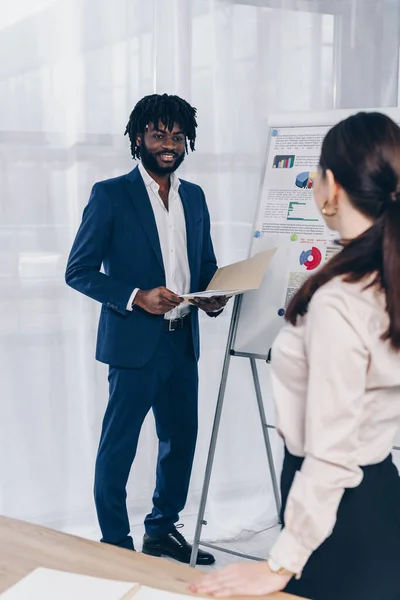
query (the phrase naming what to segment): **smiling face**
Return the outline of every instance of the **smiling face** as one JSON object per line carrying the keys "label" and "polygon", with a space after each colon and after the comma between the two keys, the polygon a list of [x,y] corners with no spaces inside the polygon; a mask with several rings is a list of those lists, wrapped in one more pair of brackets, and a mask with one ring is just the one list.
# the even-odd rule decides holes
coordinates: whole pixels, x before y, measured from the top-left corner
{"label": "smiling face", "polygon": [[176,122],[170,132],[163,123],[159,122],[156,127],[153,123],[149,123],[143,136],[138,136],[137,143],[140,148],[140,158],[145,168],[150,172],[159,175],[167,175],[175,171],[183,162],[185,155],[185,134]]}

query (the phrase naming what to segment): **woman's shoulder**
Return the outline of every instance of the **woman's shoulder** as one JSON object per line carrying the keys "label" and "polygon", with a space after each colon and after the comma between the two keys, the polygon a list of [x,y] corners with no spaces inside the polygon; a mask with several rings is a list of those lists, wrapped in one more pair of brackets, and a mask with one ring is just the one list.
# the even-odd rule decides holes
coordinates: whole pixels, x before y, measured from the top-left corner
{"label": "woman's shoulder", "polygon": [[318,289],[313,296],[309,306],[309,312],[319,311],[324,308],[329,308],[334,309],[353,322],[359,322],[373,318],[377,318],[381,321],[383,326],[387,318],[385,296],[378,284],[374,283],[374,277],[369,276],[357,282],[346,282],[344,277],[336,277]]}

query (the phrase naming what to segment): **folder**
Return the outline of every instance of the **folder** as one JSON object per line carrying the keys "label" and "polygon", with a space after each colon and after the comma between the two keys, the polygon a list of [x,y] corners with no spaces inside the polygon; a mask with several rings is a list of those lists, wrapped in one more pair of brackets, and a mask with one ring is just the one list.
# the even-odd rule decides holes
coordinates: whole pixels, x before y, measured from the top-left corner
{"label": "folder", "polygon": [[264,277],[266,271],[276,251],[276,247],[272,249],[259,253],[248,259],[234,263],[218,269],[208,286],[206,291],[192,293],[180,296],[185,299],[202,298],[207,298],[219,296],[232,296],[244,293],[259,288]]}

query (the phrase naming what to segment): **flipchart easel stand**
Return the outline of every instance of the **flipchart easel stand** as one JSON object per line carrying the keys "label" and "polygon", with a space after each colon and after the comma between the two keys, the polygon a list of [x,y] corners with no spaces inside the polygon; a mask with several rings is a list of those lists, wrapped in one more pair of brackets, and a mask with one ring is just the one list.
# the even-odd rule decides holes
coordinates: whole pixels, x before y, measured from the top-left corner
{"label": "flipchart easel stand", "polygon": [[190,565],[195,567],[197,559],[199,546],[203,546],[230,554],[254,560],[265,560],[257,557],[236,552],[202,541],[201,536],[203,526],[207,524],[204,518],[218,436],[229,370],[232,357],[249,358],[255,393],[260,419],[274,495],[278,518],[280,519],[281,501],[269,434],[269,429],[275,429],[273,425],[268,424],[266,418],[258,373],[256,359],[269,362],[270,356],[266,356],[237,352],[233,350],[242,296],[237,296],[235,299],[225,353],[213,426],[204,478],[191,558]]}

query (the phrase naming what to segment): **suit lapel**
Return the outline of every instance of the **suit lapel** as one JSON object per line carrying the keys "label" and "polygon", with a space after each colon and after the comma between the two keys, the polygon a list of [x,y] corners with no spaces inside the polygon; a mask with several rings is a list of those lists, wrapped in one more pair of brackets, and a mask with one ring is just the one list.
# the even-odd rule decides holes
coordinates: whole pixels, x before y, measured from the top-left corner
{"label": "suit lapel", "polygon": [[179,188],[179,192],[184,210],[186,225],[187,245],[188,259],[190,271],[193,275],[194,270],[196,250],[195,245],[195,235],[196,215],[191,204],[190,197],[182,182]]}
{"label": "suit lapel", "polygon": [[126,182],[129,193],[135,209],[159,263],[164,272],[164,267],[161,249],[154,213],[151,205],[146,187],[141,176],[138,168],[137,167],[126,176]]}

